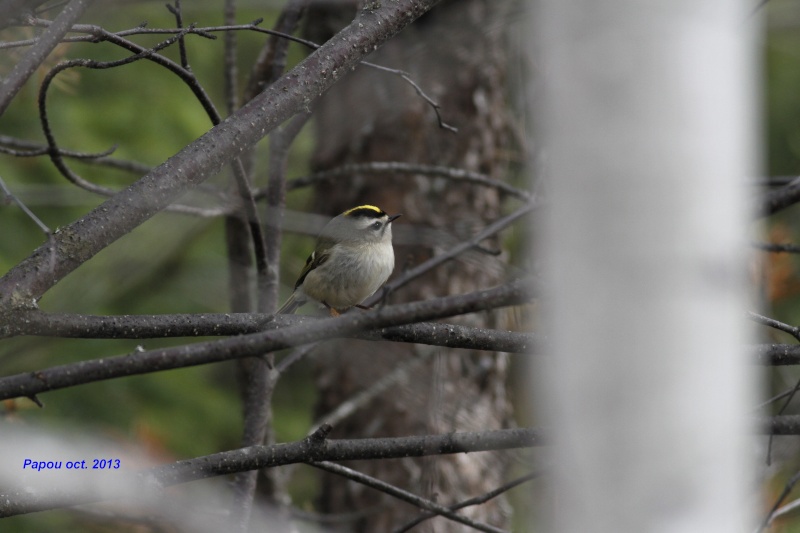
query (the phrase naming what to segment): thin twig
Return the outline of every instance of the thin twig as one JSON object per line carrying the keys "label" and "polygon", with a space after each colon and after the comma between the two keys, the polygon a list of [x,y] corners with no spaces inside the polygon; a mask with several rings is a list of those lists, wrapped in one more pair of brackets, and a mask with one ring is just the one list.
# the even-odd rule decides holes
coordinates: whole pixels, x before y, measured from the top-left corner
{"label": "thin twig", "polygon": [[[457,133],[458,129],[444,121],[440,111],[441,106],[432,98],[404,71],[364,61],[359,61],[362,65],[395,75],[410,85],[416,92],[435,112],[439,126],[447,131]],[[233,25],[199,28],[193,28],[189,33],[199,34],[207,37],[210,33],[222,31],[248,30],[280,37],[287,40],[299,43],[313,50],[319,49],[321,45],[305,39],[299,38],[283,32],[261,28],[256,25],[259,21],[246,25]],[[117,36],[158,33],[164,34],[180,32],[183,37],[182,29],[173,30],[169,29],[145,30],[143,27],[116,33]],[[21,41],[14,43],[6,43],[6,47],[17,46],[23,46],[26,42]],[[82,31],[91,32],[79,26],[74,26],[71,31]],[[5,46],[0,45],[0,50]],[[81,39],[90,41],[93,39]]]}
{"label": "thin twig", "polygon": [[176,24],[180,31],[180,37],[178,41],[180,62],[181,66],[187,71],[191,70],[189,64],[186,49],[184,29],[181,4],[181,0],[175,0],[174,6],[168,3],[166,4],[166,8],[172,13],[176,20]]}
{"label": "thin twig", "polygon": [[458,514],[439,504],[362,473],[335,463],[324,461],[317,461],[308,463],[312,466],[343,477],[379,491],[406,502],[477,530],[489,533],[507,533],[507,531],[469,518]]}
{"label": "thin twig", "polygon": [[6,186],[1,176],[0,179],[0,189],[6,198],[14,202],[40,229],[48,238],[52,235],[52,232],[46,224],[37,216],[21,201],[14,195],[11,192]]}
{"label": "thin twig", "polygon": [[280,360],[275,366],[275,370],[280,374],[282,374],[288,370],[292,365],[306,357],[315,349],[319,346],[320,342],[315,342],[304,346],[298,347],[294,349]]}
{"label": "thin twig", "polygon": [[390,293],[407,284],[418,277],[478,245],[482,241],[496,234],[538,207],[538,202],[531,201],[510,214],[499,219],[489,225],[473,237],[455,246],[443,253],[435,256],[404,272],[385,285],[383,290],[377,293],[364,302],[364,306],[371,306],[378,302],[383,295]]}
{"label": "thin twig", "polygon": [[[330,181],[340,177],[363,173],[389,173],[414,177],[418,175],[435,176],[474,184],[489,187],[523,200],[530,200],[531,194],[527,191],[512,186],[502,181],[493,179],[487,175],[458,168],[419,164],[398,161],[382,162],[376,162],[346,164],[341,166],[294,179],[287,183],[287,190],[293,190],[311,185],[319,182]],[[256,197],[263,196],[264,191],[256,191]]]}
{"label": "thin twig", "polygon": [[14,97],[21,89],[25,83],[70,29],[75,21],[80,17],[91,4],[93,0],[71,0],[70,2],[41,36],[36,40],[34,45],[19,62],[15,64],[10,73],[0,81],[0,115],[3,114]]}
{"label": "thin twig", "polygon": [[157,51],[167,47],[174,43],[179,38],[175,36],[160,43],[149,49],[140,49],[136,54],[119,60],[102,62],[85,59],[70,60],[60,63],[51,69],[45,77],[40,88],[38,100],[41,125],[48,143],[50,158],[60,173],[72,183],[88,191],[105,196],[111,196],[117,192],[106,187],[99,186],[85,180],[70,169],[66,164],[61,156],[61,151],[57,144],[49,123],[46,102],[46,97],[50,86],[56,75],[69,68],[82,67],[94,69],[106,69],[128,64],[141,59],[153,59]]}
{"label": "thin twig", "polygon": [[800,341],[800,328],[783,323],[779,321],[748,310],[747,315],[749,319],[755,322],[792,335],[794,338]]}
{"label": "thin twig", "polygon": [[762,402],[752,409],[751,412],[755,412],[766,407],[775,402],[789,395],[794,394],[795,386],[778,394],[769,399]]}
{"label": "thin twig", "polygon": [[[484,503],[510,490],[535,479],[541,476],[541,472],[533,472],[517,478],[508,482],[493,490],[479,496],[465,500],[454,505],[448,507],[449,510],[454,511],[470,506],[479,505]],[[412,529],[427,519],[437,516],[437,514],[432,512],[425,512],[415,519],[404,525],[399,528],[395,529],[393,533],[404,533]]]}
{"label": "thin twig", "polygon": [[[800,388],[800,378],[798,380],[790,393],[786,398],[786,400],[783,405],[778,411],[777,415],[782,415],[785,411],[794,396]],[[774,434],[770,434],[768,438],[768,443],[766,460],[766,464],[769,465],[771,464],[772,452],[772,446],[774,439]]]}
{"label": "thin twig", "polygon": [[770,519],[770,524],[776,519],[782,516],[793,512],[800,508],[800,499],[796,499],[786,504],[775,510]]}
{"label": "thin twig", "polygon": [[[209,97],[192,72],[155,53],[179,40],[193,27],[191,26],[150,49],[144,49],[135,44],[110,34],[100,27],[97,31],[111,42],[130,50],[139,50],[136,54],[117,61],[101,62],[83,59],[64,62],[53,68],[46,77],[39,94],[39,105],[41,122],[49,146],[51,159],[60,172],[72,183],[91,192],[107,196],[115,194],[113,190],[90,183],[73,172],[66,164],[60,154],[50,127],[45,106],[47,90],[54,77],[63,70],[78,66],[103,69],[116,67],[141,59],[150,59],[170,70],[189,86],[207,113],[212,123],[217,126],[221,121],[221,117]],[[233,172],[245,218],[253,243],[257,273],[261,279],[266,276],[269,268],[267,262],[263,232],[252,191],[240,160],[237,158],[232,161]]]}
{"label": "thin twig", "polygon": [[[0,153],[4,153],[18,157],[35,157],[49,154],[49,148],[45,145],[29,141],[25,141],[6,136],[0,136]],[[67,150],[60,150],[61,155],[77,159],[86,160],[103,159],[115,152],[117,148],[117,144],[102,152],[94,153],[90,153]],[[15,146],[22,149],[7,148],[7,146]]]}
{"label": "thin twig", "polygon": [[[0,307],[8,307],[12,301],[32,301],[40,297],[69,273],[112,243],[146,221],[193,187],[219,172],[223,166],[239,156],[279,125],[310,105],[363,58],[366,52],[380,45],[437,4],[441,0],[397,0],[390,3],[384,3],[382,9],[368,14],[360,14],[331,40],[237,111],[234,115],[182,149],[167,161],[75,222],[66,225],[61,233],[54,236],[59,253],[53,269],[45,270],[45,263],[50,261],[47,247],[40,247],[0,278]],[[353,38],[361,44],[357,48],[352,46]],[[328,72],[327,77],[319,74],[324,71]]]}
{"label": "thin twig", "polygon": [[362,61],[361,64],[368,67],[390,73],[398,76],[409,84],[417,93],[424,100],[432,107],[437,117],[438,123],[440,127],[453,133],[458,133],[458,129],[455,127],[445,122],[442,117],[440,111],[441,106],[425,93],[418,84],[413,81],[408,73],[401,70],[387,67],[364,61]]}
{"label": "thin twig", "polygon": [[781,504],[789,495],[800,479],[800,472],[796,472],[786,483],[782,492],[778,497],[759,528],[757,529],[757,533],[764,531],[770,524],[774,514]]}
{"label": "thin twig", "polygon": [[[236,33],[231,31],[224,34],[224,65],[223,69],[224,75],[224,90],[227,114],[230,115],[239,107],[238,96],[238,89],[237,42]],[[223,10],[223,17],[225,25],[233,25],[236,18],[236,0],[225,0]]]}
{"label": "thin twig", "polygon": [[433,351],[429,350],[421,356],[402,361],[390,372],[383,376],[368,387],[342,402],[331,412],[325,415],[313,424],[309,434],[326,425],[337,426],[344,420],[366,406],[371,405],[373,399],[398,383],[407,380],[411,373],[432,357]]}
{"label": "thin twig", "polygon": [[270,36],[266,41],[252,67],[244,93],[244,100],[248,101],[281,76],[285,70],[288,54],[288,44],[293,41],[284,37],[291,35],[297,28],[310,0],[289,0],[285,5],[272,29]]}

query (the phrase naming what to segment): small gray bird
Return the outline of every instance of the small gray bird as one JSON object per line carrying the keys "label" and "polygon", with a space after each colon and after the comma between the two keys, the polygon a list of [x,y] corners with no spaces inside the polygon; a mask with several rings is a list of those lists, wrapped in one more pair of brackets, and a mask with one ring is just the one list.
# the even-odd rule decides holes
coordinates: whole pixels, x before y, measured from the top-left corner
{"label": "small gray bird", "polygon": [[323,229],[318,239],[314,250],[308,258],[291,295],[277,313],[293,313],[309,300],[318,302],[329,309],[332,316],[336,316],[350,308],[359,305],[378,290],[390,276],[394,267],[394,258],[391,223],[401,215],[389,215],[380,208],[370,205],[361,205],[348,210],[333,218]]}

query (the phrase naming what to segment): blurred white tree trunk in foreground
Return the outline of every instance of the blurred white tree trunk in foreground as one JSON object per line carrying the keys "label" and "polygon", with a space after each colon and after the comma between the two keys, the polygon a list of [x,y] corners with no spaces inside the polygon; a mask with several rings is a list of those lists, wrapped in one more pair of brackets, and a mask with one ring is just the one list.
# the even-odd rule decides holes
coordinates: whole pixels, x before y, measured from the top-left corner
{"label": "blurred white tree trunk in foreground", "polygon": [[720,0],[641,2],[636,1],[540,0],[533,14],[533,38],[538,51],[534,97],[549,208],[542,220],[540,256],[545,263],[552,348],[538,374],[542,411],[553,434],[553,499],[548,530],[570,532],[752,531],[754,522],[749,507],[754,496],[746,491],[750,466],[746,452],[747,414],[753,404],[755,368],[745,363],[745,242],[747,222],[743,181],[755,173],[756,146],[754,18],[749,15],[750,2]]}

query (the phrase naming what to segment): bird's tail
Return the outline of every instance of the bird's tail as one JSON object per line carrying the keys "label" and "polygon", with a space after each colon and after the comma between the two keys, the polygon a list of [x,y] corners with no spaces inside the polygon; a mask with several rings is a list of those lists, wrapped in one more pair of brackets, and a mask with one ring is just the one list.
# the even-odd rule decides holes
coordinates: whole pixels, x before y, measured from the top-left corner
{"label": "bird's tail", "polygon": [[296,293],[293,293],[281,307],[276,314],[292,314],[301,306],[306,302],[298,298]]}

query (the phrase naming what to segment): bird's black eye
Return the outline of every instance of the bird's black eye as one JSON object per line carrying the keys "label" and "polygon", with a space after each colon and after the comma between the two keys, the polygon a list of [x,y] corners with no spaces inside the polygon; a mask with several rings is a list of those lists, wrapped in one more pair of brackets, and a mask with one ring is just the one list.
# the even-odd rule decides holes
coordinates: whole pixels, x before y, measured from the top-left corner
{"label": "bird's black eye", "polygon": [[381,228],[381,224],[379,221],[375,221],[371,226],[373,229],[377,230]]}

